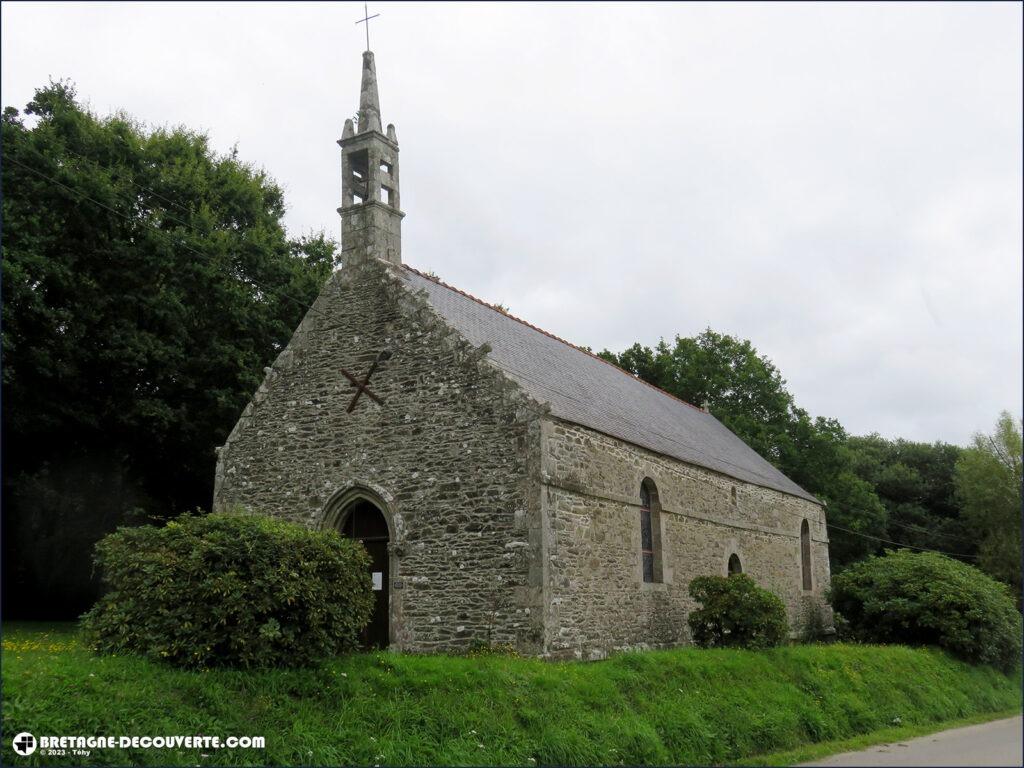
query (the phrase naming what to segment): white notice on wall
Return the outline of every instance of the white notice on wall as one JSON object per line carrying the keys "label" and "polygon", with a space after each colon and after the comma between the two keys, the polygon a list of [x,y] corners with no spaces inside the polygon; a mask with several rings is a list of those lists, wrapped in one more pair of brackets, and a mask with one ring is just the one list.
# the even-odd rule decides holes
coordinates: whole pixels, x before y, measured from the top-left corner
{"label": "white notice on wall", "polygon": [[372,587],[373,591],[381,591],[383,588],[383,572],[372,572]]}

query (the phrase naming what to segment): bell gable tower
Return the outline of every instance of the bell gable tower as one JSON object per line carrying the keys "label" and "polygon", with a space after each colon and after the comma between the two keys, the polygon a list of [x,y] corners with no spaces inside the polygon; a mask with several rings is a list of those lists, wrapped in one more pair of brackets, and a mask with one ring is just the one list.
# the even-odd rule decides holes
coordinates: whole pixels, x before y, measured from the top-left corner
{"label": "bell gable tower", "polygon": [[350,118],[345,120],[342,137],[338,140],[342,153],[342,203],[338,211],[342,220],[342,264],[366,257],[377,258],[396,265],[401,264],[401,222],[404,214],[400,209],[399,174],[399,149],[394,125],[388,124],[386,134],[382,133],[374,54],[368,50],[363,55],[360,101],[356,126]]}

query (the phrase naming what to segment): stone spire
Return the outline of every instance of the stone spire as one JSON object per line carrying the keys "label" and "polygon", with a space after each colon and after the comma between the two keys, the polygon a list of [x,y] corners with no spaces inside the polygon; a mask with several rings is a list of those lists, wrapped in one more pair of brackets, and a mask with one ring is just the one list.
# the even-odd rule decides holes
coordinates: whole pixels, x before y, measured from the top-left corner
{"label": "stone spire", "polygon": [[374,59],[374,54],[369,50],[363,53],[363,61],[361,85],[358,128],[359,132],[374,131],[381,132],[380,110]]}
{"label": "stone spire", "polygon": [[346,120],[338,143],[342,151],[342,205],[338,210],[342,220],[342,265],[366,257],[378,258],[393,264],[401,264],[401,221],[405,214],[400,209],[398,142],[394,126],[389,124],[385,134],[382,130],[374,56],[370,50],[363,53],[361,87],[357,127],[352,120]]}

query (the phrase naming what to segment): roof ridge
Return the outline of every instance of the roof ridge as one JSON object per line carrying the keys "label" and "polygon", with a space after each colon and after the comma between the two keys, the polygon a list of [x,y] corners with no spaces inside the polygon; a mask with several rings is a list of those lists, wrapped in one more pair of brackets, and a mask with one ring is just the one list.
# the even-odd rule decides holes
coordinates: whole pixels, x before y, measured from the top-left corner
{"label": "roof ridge", "polygon": [[590,351],[582,348],[572,343],[487,302],[457,287],[447,283],[435,275],[427,274],[403,263],[402,268],[414,273],[425,279],[440,285],[492,310],[500,313],[519,323],[528,327],[575,350],[591,357],[611,367],[620,373],[678,402],[702,413],[709,413],[703,409],[694,405],[646,381]]}

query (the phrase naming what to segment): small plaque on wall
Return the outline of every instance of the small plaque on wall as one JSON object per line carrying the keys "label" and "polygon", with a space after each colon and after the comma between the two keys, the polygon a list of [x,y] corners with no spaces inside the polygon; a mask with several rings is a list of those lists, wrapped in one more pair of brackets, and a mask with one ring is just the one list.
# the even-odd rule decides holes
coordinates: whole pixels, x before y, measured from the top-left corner
{"label": "small plaque on wall", "polygon": [[392,589],[397,590],[403,589],[405,583],[399,579],[392,582]]}

